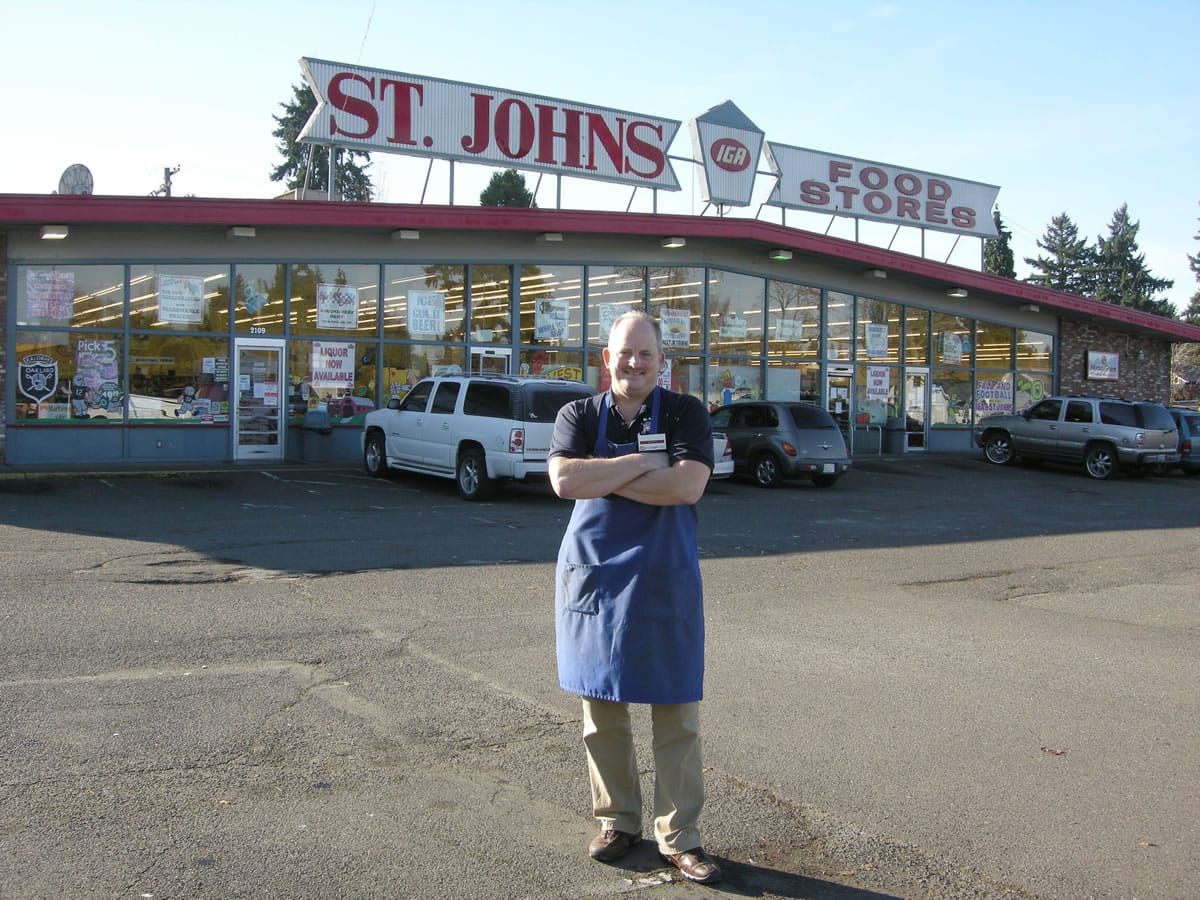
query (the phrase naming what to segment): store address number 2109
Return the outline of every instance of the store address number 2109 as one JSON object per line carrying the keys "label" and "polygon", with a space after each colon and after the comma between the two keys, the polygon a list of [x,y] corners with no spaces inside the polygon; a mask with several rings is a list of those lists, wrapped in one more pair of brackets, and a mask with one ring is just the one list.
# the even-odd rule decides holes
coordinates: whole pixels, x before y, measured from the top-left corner
{"label": "store address number 2109", "polygon": [[251,335],[267,335],[267,330],[265,326],[250,326],[249,331]]}

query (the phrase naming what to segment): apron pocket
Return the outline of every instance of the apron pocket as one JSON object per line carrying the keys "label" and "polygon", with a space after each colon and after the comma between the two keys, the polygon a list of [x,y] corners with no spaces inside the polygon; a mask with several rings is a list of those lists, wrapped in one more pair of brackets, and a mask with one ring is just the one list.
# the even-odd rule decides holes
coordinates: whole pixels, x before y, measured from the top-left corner
{"label": "apron pocket", "polygon": [[601,594],[605,589],[604,567],[599,565],[590,565],[566,562],[562,574],[563,607],[568,611],[590,615],[596,615],[599,610]]}

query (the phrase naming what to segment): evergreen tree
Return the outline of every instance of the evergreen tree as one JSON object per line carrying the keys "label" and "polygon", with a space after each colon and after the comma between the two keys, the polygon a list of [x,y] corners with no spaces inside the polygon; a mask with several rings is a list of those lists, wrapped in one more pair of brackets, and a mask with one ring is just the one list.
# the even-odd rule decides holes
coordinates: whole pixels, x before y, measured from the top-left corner
{"label": "evergreen tree", "polygon": [[1003,226],[999,207],[993,211],[993,220],[1000,238],[985,241],[984,247],[983,268],[984,272],[1009,278],[1016,278],[1013,253],[1010,243],[1012,233]]}
{"label": "evergreen tree", "polygon": [[1140,225],[1130,219],[1126,203],[1114,212],[1109,228],[1109,235],[1098,237],[1095,252],[1095,299],[1173,318],[1177,314],[1172,304],[1165,299],[1158,299],[1154,296],[1174,286],[1173,280],[1154,278],[1145,265],[1145,255],[1138,252],[1137,235]]}
{"label": "evergreen tree", "polygon": [[[1192,324],[1200,325],[1200,288],[1191,295],[1189,307],[1183,312],[1183,319]],[[1200,254],[1188,255],[1189,266],[1197,281],[1200,282]],[[1200,241],[1200,232],[1193,238]]]}
{"label": "evergreen tree", "polygon": [[1085,240],[1079,237],[1078,228],[1065,212],[1053,218],[1044,235],[1037,242],[1037,246],[1049,255],[1023,259],[1035,272],[1026,278],[1027,282],[1058,290],[1084,295],[1090,294],[1092,286],[1093,255]]}
{"label": "evergreen tree", "polygon": [[510,168],[493,174],[492,178],[480,195],[481,206],[536,208],[536,203],[532,194],[527,188],[524,177],[515,169]]}
{"label": "evergreen tree", "polygon": [[[273,117],[278,126],[271,134],[279,140],[277,147],[284,160],[270,172],[271,181],[284,182],[288,190],[295,190],[303,187],[317,191],[328,191],[329,155],[335,148],[306,143],[298,143],[297,138],[317,104],[316,96],[305,84],[293,85],[293,96],[290,102],[282,103],[283,115]],[[335,164],[335,191],[347,200],[367,201],[371,199],[373,185],[365,170],[370,163],[370,153],[346,148],[339,148]]]}

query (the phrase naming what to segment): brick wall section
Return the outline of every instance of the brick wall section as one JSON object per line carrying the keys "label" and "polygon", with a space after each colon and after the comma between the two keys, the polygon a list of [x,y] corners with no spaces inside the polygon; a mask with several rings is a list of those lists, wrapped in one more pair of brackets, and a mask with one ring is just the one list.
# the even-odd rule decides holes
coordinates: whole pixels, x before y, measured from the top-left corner
{"label": "brick wall section", "polygon": [[[1131,333],[1115,331],[1100,324],[1062,319],[1060,323],[1059,378],[1058,391],[1063,394],[1089,394],[1145,399],[1165,404],[1170,402],[1170,367],[1172,347],[1170,343]],[[1116,381],[1090,381],[1086,379],[1086,353],[1090,350],[1119,354],[1120,378]],[[1145,356],[1138,359],[1139,351]]]}
{"label": "brick wall section", "polygon": [[[7,340],[0,340],[0,465],[5,463],[5,424],[7,419],[6,410],[8,360],[6,356]],[[7,303],[8,293],[7,286],[8,278],[7,233],[0,230],[0,335],[5,335],[7,327]]]}

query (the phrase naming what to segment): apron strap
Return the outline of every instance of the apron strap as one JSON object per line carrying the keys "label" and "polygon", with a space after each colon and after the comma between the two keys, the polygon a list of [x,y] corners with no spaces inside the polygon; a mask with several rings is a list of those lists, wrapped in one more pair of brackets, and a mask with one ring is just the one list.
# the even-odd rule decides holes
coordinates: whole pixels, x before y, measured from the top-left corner
{"label": "apron strap", "polygon": [[[603,394],[599,409],[599,425],[597,438],[593,451],[593,456],[600,457],[605,457],[609,456],[606,436],[608,419],[610,391]],[[651,416],[650,427],[651,433],[659,433],[659,420],[661,388],[656,385],[651,394]]]}

